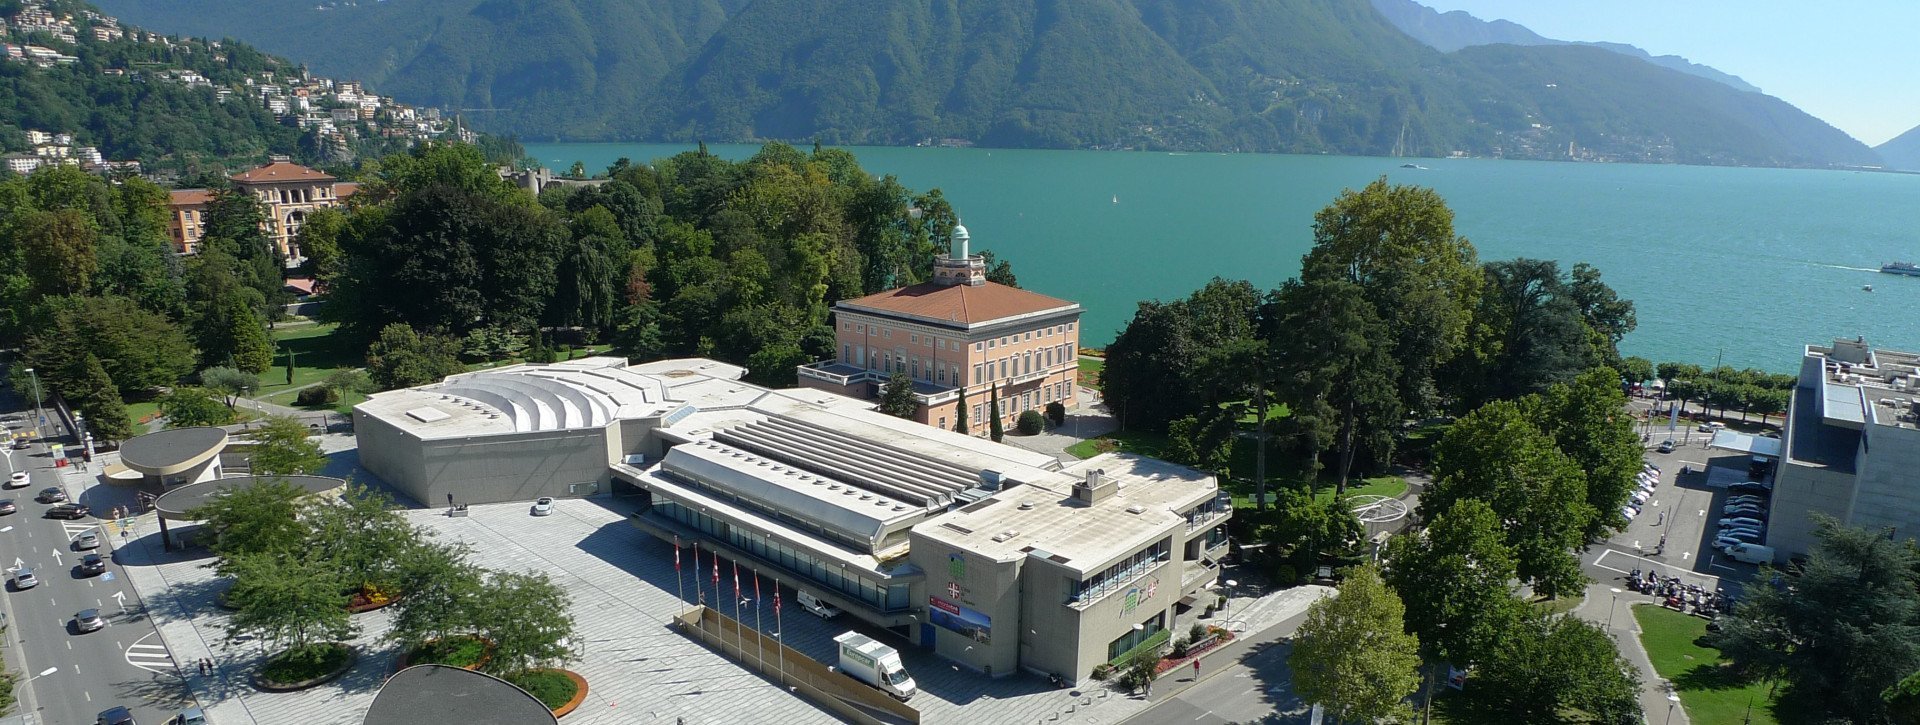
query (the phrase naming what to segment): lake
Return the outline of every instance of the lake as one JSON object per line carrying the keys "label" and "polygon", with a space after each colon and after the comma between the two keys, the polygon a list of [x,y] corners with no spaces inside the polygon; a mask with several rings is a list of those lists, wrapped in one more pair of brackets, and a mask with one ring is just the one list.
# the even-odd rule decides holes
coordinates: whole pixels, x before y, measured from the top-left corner
{"label": "lake", "polygon": [[[1920,260],[1920,176],[1864,172],[1489,160],[1132,152],[857,147],[852,149],[868,172],[895,175],[910,189],[940,188],[960,213],[977,249],[990,249],[1011,262],[1022,286],[1084,305],[1083,344],[1102,346],[1131,318],[1138,300],[1184,296],[1215,276],[1247,279],[1266,289],[1296,274],[1312,238],[1312,215],[1344,188],[1359,188],[1377,177],[1435,188],[1456,212],[1455,231],[1473,241],[1482,259],[1529,257],[1595,264],[1613,288],[1636,303],[1639,326],[1621,345],[1625,354],[1711,366],[1720,354],[1729,365],[1793,372],[1803,345],[1859,335],[1888,348],[1920,351],[1920,280],[1876,272],[1888,260]],[[621,156],[644,162],[689,150],[692,146],[645,144],[527,144],[529,155],[562,171],[577,159],[597,171]],[[752,145],[709,145],[713,153],[740,160],[758,149]]]}

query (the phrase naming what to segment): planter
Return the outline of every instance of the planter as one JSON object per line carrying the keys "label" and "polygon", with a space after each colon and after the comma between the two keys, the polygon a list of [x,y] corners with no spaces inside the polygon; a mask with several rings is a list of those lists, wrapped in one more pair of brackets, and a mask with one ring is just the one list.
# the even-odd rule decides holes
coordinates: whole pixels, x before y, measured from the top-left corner
{"label": "planter", "polygon": [[[475,640],[481,642],[483,646],[483,652],[480,658],[472,665],[445,665],[448,666],[458,666],[471,671],[476,671],[490,661],[494,648],[493,643],[485,638],[474,635],[460,635],[457,637]],[[414,653],[418,650],[435,644],[443,640],[436,638],[422,643],[417,646],[409,648],[401,653],[397,669],[404,669],[415,664]]]}
{"label": "planter", "polygon": [[[250,681],[258,689],[268,692],[289,692],[308,689],[333,681],[348,671],[358,662],[358,652],[350,645],[335,643],[339,647],[343,648],[347,654],[341,665],[319,676],[295,682],[282,682],[270,681],[263,678],[264,662],[261,670],[257,670],[250,675]],[[286,654],[282,652],[276,657]]]}
{"label": "planter", "polygon": [[503,677],[509,682],[533,695],[533,690],[516,678],[534,674],[551,673],[561,675],[572,684],[573,690],[570,698],[565,702],[551,708],[556,718],[572,713],[584,700],[588,691],[588,685],[584,678],[577,673],[559,668],[532,669],[515,676]]}
{"label": "planter", "polygon": [[362,590],[356,590],[350,596],[350,600],[347,609],[350,614],[357,614],[381,609],[394,603],[399,598],[393,596],[385,597],[383,601],[374,601]]}

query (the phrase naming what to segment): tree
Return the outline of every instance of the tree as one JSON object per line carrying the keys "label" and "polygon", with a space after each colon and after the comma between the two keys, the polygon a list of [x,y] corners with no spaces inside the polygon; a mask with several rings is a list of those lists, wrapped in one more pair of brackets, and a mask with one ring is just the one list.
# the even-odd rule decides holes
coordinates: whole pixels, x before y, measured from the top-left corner
{"label": "tree", "polygon": [[189,512],[192,519],[202,522],[201,542],[218,556],[214,568],[226,575],[234,575],[234,562],[247,556],[266,554],[285,554],[303,548],[306,543],[306,528],[301,519],[303,510],[312,503],[308,494],[299,487],[282,480],[257,480],[245,486],[227,488]]}
{"label": "tree", "polygon": [[1296,583],[1300,577],[1311,573],[1329,557],[1350,553],[1365,535],[1364,528],[1348,507],[1336,501],[1320,501],[1308,491],[1289,489],[1281,491],[1272,509],[1248,515],[1252,541],[1262,542],[1292,573],[1279,576],[1288,584]]}
{"label": "tree", "polygon": [[[124,297],[63,297],[44,299],[24,344],[28,366],[55,372],[74,363],[83,352],[96,357],[118,390],[127,395],[144,394],[155,388],[171,385],[192,370],[193,356],[190,344],[175,324],[164,316],[141,308]],[[73,393],[61,388],[63,395]]]}
{"label": "tree", "polygon": [[1644,448],[1634,429],[1634,420],[1626,411],[1626,397],[1620,386],[1620,376],[1610,368],[1600,367],[1584,372],[1568,383],[1554,385],[1537,398],[1531,417],[1536,427],[1554,438],[1557,446],[1585,473],[1586,502],[1594,514],[1582,532],[1587,540],[1601,540],[1609,531],[1623,528],[1627,521],[1618,513],[1637,487],[1636,478],[1642,467]]}
{"label": "tree", "polygon": [[1629,356],[1622,360],[1621,374],[1625,382],[1632,384],[1640,384],[1653,379],[1655,371],[1653,363],[1646,358],[1635,356]]}
{"label": "tree", "polygon": [[458,346],[453,339],[430,334],[424,335],[403,324],[395,323],[382,329],[377,340],[370,347],[367,354],[367,370],[373,381],[383,389],[407,388],[437,382],[449,375],[463,372],[465,368],[459,361],[457,354]]}
{"label": "tree", "polygon": [[1408,630],[1419,637],[1431,657],[1465,667],[1487,661],[1521,613],[1514,596],[1515,562],[1495,511],[1483,501],[1466,498],[1455,503],[1431,522],[1423,535],[1396,537],[1390,542],[1386,578],[1406,604]]}
{"label": "tree", "polygon": [[398,560],[398,589],[406,595],[396,600],[389,640],[409,646],[451,636],[475,633],[481,615],[476,610],[483,598],[484,572],[466,560],[467,549],[464,544],[417,541]]}
{"label": "tree", "polygon": [[318,473],[328,462],[316,441],[312,440],[305,425],[289,416],[269,416],[257,427],[249,431],[247,435],[253,442],[251,453],[251,465],[254,475],[293,475]]}
{"label": "tree", "polygon": [[[1897,541],[1887,532],[1841,526],[1833,519],[1816,514],[1816,544],[1789,586],[1757,583],[1744,589],[1745,595],[1713,641],[1743,671],[1765,677],[1780,677],[1787,682],[1786,697],[1849,722],[1882,722],[1888,714],[1883,692],[1920,668],[1920,551],[1911,540]],[[1759,582],[1782,576],[1779,572],[1763,570]]]}
{"label": "tree", "polygon": [[401,589],[406,559],[421,543],[427,532],[408,523],[388,496],[362,485],[350,483],[337,501],[328,501],[309,508],[305,517],[309,532],[308,552],[334,565],[348,581],[350,588],[362,590],[373,589],[391,593]]}
{"label": "tree", "polygon": [[1056,428],[1065,424],[1066,415],[1064,404],[1058,401],[1046,403],[1045,410],[1046,417]]}
{"label": "tree", "polygon": [[1020,434],[1029,436],[1038,434],[1044,429],[1045,423],[1043,418],[1039,411],[1030,409],[1022,412],[1016,419],[1016,429]]}
{"label": "tree", "polygon": [[1490,400],[1508,399],[1545,390],[1548,386],[1571,379],[1577,372],[1598,364],[1607,357],[1602,355],[1562,272],[1553,260],[1522,259],[1488,262],[1485,266],[1485,285],[1473,314],[1468,351],[1446,371],[1457,396],[1468,407]]}
{"label": "tree", "polygon": [[518,674],[534,668],[555,666],[578,658],[578,652],[571,642],[575,624],[569,611],[570,600],[566,592],[543,573],[491,572],[487,578],[478,601],[478,633],[494,644],[493,656],[481,669],[496,676]]}
{"label": "tree", "polygon": [[1585,262],[1573,265],[1567,287],[1567,294],[1580,313],[1588,328],[1597,333],[1605,342],[1597,346],[1601,356],[1600,364],[1612,367],[1622,367],[1622,362],[1617,350],[1618,343],[1638,326],[1634,305],[1631,301],[1620,298],[1614,290],[1601,281],[1601,271],[1596,267]]}
{"label": "tree", "polygon": [[208,389],[195,387],[178,387],[159,401],[160,412],[167,418],[167,427],[171,428],[224,425],[233,419],[233,411],[222,404]]}
{"label": "tree", "polygon": [[[273,344],[265,332],[265,321],[257,311],[252,292],[235,285],[211,292],[193,323],[193,332],[202,365],[230,367],[256,375],[264,372],[272,365]],[[208,270],[200,273],[196,279],[204,279],[220,273]],[[211,259],[202,259],[203,269],[218,262]]]}
{"label": "tree", "polygon": [[1460,419],[1436,445],[1433,468],[1436,480],[1422,495],[1419,517],[1430,521],[1462,499],[1477,499],[1489,505],[1504,524],[1506,541],[1516,554],[1516,574],[1544,596],[1554,596],[1573,591],[1585,580],[1572,550],[1584,544],[1583,533],[1598,515],[1587,502],[1584,477],[1577,464],[1530,421],[1519,402],[1495,401]]}
{"label": "tree", "polygon": [[86,293],[90,289],[93,276],[98,271],[99,263],[96,251],[99,235],[93,221],[80,210],[65,209],[57,211],[42,211],[30,213],[20,222],[18,243],[22,256],[23,268],[31,281],[34,292],[41,296],[54,296]]}
{"label": "tree", "polygon": [[1583,711],[1602,723],[1624,722],[1639,714],[1640,681],[1632,664],[1619,654],[1615,641],[1599,625],[1568,615],[1549,615],[1529,613],[1512,623],[1489,659],[1475,672],[1482,690],[1505,705],[1515,722],[1552,722],[1565,709]]}
{"label": "tree", "polygon": [[1337,596],[1321,599],[1310,605],[1299,629],[1288,663],[1294,674],[1295,689],[1304,701],[1324,705],[1335,721],[1370,722],[1405,718],[1409,713],[1404,700],[1419,687],[1419,639],[1404,631],[1404,606],[1371,564],[1354,568],[1339,586]]}
{"label": "tree", "polygon": [[225,599],[235,610],[227,624],[229,638],[248,633],[285,647],[289,657],[318,659],[322,653],[315,645],[350,639],[357,630],[346,608],[349,600],[347,580],[331,562],[294,551],[280,550],[239,555],[230,559],[225,571],[236,578]]}
{"label": "tree", "polygon": [[1390,185],[1382,177],[1359,191],[1346,190],[1314,217],[1314,246],[1303,259],[1301,280],[1341,279],[1359,285],[1393,342],[1392,356],[1397,364],[1399,397],[1403,408],[1416,414],[1435,409],[1438,399],[1433,373],[1458,351],[1483,281],[1472,244],[1454,234],[1452,213],[1438,193],[1423,187]]}
{"label": "tree", "polygon": [[1004,436],[1004,426],[998,402],[997,389],[997,382],[990,388],[990,399],[988,411],[989,415],[989,435],[991,440],[995,442],[1001,442]]}
{"label": "tree", "polygon": [[85,417],[88,431],[97,439],[104,441],[121,441],[132,436],[132,424],[123,400],[99,359],[89,351],[73,359],[65,369],[58,371],[55,387],[62,392],[70,406]]}
{"label": "tree", "polygon": [[896,417],[910,419],[915,415],[919,407],[914,398],[913,383],[905,373],[894,372],[882,387],[878,409],[882,413]]}
{"label": "tree", "polygon": [[[1276,317],[1271,341],[1276,395],[1292,412],[1282,425],[1301,441],[1301,448],[1315,453],[1306,460],[1316,462],[1318,453],[1330,448],[1338,452],[1336,497],[1343,496],[1358,449],[1368,450],[1375,461],[1390,460],[1395,435],[1402,420],[1401,402],[1395,387],[1399,376],[1388,329],[1365,298],[1362,286],[1334,276],[1306,282],[1289,281],[1275,296]],[[1309,473],[1317,472],[1317,464],[1309,466]]]}
{"label": "tree", "polygon": [[365,370],[342,368],[331,372],[320,382],[321,386],[335,391],[342,399],[350,394],[363,394],[371,392],[375,389],[372,380]]}
{"label": "tree", "polygon": [[966,388],[963,384],[959,390],[959,394],[956,411],[956,422],[954,430],[962,434],[971,435],[969,416],[969,409],[966,397]]}
{"label": "tree", "polygon": [[261,384],[257,375],[226,366],[217,366],[202,370],[198,376],[203,386],[224,396],[226,406],[230,411],[234,408],[237,398],[248,395],[258,390]]}

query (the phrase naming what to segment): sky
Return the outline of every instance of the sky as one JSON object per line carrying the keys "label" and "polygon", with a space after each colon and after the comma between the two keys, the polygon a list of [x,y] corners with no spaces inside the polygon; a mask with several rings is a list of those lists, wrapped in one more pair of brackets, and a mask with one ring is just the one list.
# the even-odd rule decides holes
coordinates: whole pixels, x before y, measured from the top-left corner
{"label": "sky", "polygon": [[1657,55],[1675,54],[1737,76],[1854,136],[1868,145],[1877,145],[1920,124],[1920,43],[1915,42],[1915,29],[1920,27],[1920,0],[1845,0],[1838,2],[1809,2],[1805,0],[1608,0],[1602,3],[1573,0],[1419,0],[1440,11],[1464,10],[1484,20],[1503,19],[1518,23],[1543,36],[1556,39],[1629,43]]}

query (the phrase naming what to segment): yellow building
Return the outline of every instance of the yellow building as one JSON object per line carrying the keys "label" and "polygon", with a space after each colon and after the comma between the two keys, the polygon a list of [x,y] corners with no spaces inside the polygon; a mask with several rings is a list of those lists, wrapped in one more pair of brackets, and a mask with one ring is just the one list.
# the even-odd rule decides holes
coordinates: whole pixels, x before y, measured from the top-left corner
{"label": "yellow building", "polygon": [[[272,156],[269,163],[230,177],[236,191],[254,195],[266,213],[263,229],[289,267],[295,266],[305,259],[297,245],[298,234],[308,215],[315,210],[337,206],[356,191],[358,184],[338,181],[330,175],[292,162],[286,156]],[[204,230],[206,207],[213,193],[205,189],[182,189],[171,192],[170,232],[177,251],[184,254],[197,253]]]}

